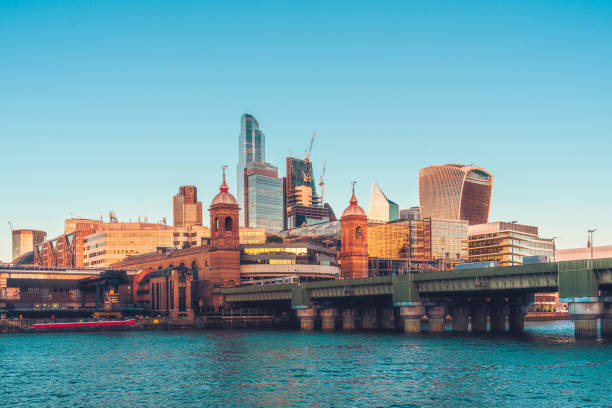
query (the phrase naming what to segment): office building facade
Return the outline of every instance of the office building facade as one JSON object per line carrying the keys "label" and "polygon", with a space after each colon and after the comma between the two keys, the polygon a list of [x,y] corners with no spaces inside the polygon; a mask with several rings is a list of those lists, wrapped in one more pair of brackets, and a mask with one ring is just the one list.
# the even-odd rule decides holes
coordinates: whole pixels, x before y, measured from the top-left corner
{"label": "office building facade", "polygon": [[12,230],[12,260],[14,260],[25,254],[34,250],[34,247],[45,241],[46,237],[46,232],[40,230],[26,229]]}
{"label": "office building facade", "polygon": [[469,225],[487,223],[489,214],[493,181],[493,175],[481,168],[470,165],[452,164],[436,165],[421,169],[419,175],[419,194],[421,219],[431,218],[467,220]]}
{"label": "office building facade", "polygon": [[472,225],[468,226],[469,262],[486,261],[498,261],[500,266],[522,265],[524,256],[544,256],[551,260],[555,256],[553,240],[539,237],[538,227],[506,222],[491,222],[491,223]]}
{"label": "office building facade", "polygon": [[202,203],[197,200],[197,188],[194,186],[181,186],[179,189],[179,193],[173,197],[173,225],[180,228],[189,227],[195,225],[202,225]]}
{"label": "office building facade", "polygon": [[372,182],[368,212],[368,220],[376,222],[389,222],[399,219],[399,205],[388,199],[375,181]]}
{"label": "office building facade", "polygon": [[269,234],[275,234],[279,232],[283,229],[283,180],[278,178],[278,168],[267,163],[263,162],[248,163],[244,170],[244,187],[245,227],[264,228]]}

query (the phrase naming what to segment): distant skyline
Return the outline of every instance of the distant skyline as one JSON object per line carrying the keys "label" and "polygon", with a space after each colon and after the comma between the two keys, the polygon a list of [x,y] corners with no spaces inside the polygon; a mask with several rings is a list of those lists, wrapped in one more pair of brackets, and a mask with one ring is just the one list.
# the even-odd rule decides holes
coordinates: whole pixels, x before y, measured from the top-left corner
{"label": "distant skyline", "polygon": [[[237,140],[242,113],[254,114],[266,136],[266,158],[284,177],[284,162],[290,151],[302,158],[314,130],[318,133],[311,156],[317,181],[326,160],[325,198],[339,215],[349,202],[352,180],[357,180],[356,195],[366,210],[372,180],[381,183],[388,198],[404,209],[418,205],[418,169],[450,162],[479,165],[495,176],[489,221],[510,221],[539,226],[541,237],[559,236],[558,248],[585,247],[588,229],[595,228],[594,245],[612,245],[612,219],[610,215],[612,162],[612,8],[611,2],[407,2],[320,2],[296,3],[119,1],[97,2],[68,1],[42,2],[3,1],[0,5],[0,106],[0,139],[3,154],[0,163],[0,261],[11,261],[11,236],[7,220],[17,228],[44,229],[50,239],[62,233],[64,219],[73,215],[98,219],[113,209],[121,220],[172,220],[172,199],[180,185],[195,185],[206,210],[219,187],[223,163],[235,170],[238,160]],[[230,192],[237,197],[235,171],[227,171]]]}

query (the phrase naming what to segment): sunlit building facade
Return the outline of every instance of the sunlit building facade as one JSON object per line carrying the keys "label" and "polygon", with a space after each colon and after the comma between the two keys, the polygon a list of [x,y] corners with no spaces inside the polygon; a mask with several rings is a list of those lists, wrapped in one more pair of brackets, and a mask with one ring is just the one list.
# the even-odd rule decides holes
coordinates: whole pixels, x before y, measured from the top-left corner
{"label": "sunlit building facade", "polygon": [[438,260],[444,265],[445,270],[454,269],[454,264],[459,263],[466,262],[468,258],[468,222],[465,220],[443,219],[438,219],[432,218],[424,222],[430,222],[431,228],[431,255],[433,259]]}
{"label": "sunlit building facade", "polygon": [[38,230],[26,229],[12,230],[12,259],[14,260],[25,254],[34,250],[34,247],[45,241],[46,237],[46,232]]}
{"label": "sunlit building facade", "polygon": [[522,265],[524,256],[544,256],[552,260],[554,256],[554,248],[553,239],[539,238],[538,227],[506,222],[491,222],[491,223],[472,225],[468,226],[469,258],[470,262],[485,261],[498,261],[500,266]]}
{"label": "sunlit building facade", "polygon": [[173,197],[173,225],[176,227],[187,227],[195,225],[202,225],[202,203],[197,200],[197,188],[194,186],[181,186],[179,189],[179,193]]}
{"label": "sunlit building facade", "polygon": [[470,165],[452,164],[436,165],[421,169],[419,175],[419,191],[421,218],[433,218],[467,220],[470,225],[488,222],[493,180],[492,174],[481,168]]}
{"label": "sunlit building facade", "polygon": [[399,205],[388,199],[375,181],[372,182],[368,212],[368,221],[390,222],[399,219]]}

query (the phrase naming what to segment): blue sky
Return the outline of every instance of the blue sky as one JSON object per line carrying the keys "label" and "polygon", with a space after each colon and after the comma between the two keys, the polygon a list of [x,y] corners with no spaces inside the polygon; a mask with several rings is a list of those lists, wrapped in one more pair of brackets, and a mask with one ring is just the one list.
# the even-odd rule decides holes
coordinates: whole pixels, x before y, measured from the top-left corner
{"label": "blue sky", "polygon": [[612,244],[611,190],[612,160],[612,3],[608,1],[476,2],[311,2],[9,1],[0,1],[0,197],[0,232],[0,260],[10,259],[9,219],[18,228],[41,228],[53,237],[63,231],[63,220],[73,214],[96,219],[114,209],[123,221],[148,215],[149,220],[171,219],[171,198],[182,184],[195,184],[205,208],[218,190],[221,164],[229,164],[230,190],[234,192],[240,114],[254,113],[267,137],[267,160],[283,169],[288,152],[303,153],[314,129],[318,136],[311,154],[317,175],[327,160],[326,197],[338,214],[349,201],[351,180],[357,180],[357,196],[366,208],[371,181],[376,179],[386,195],[404,208],[418,204],[418,169],[429,165],[450,162],[476,163],[495,175],[491,220],[515,220],[540,227],[541,236],[560,236],[559,248],[585,246],[587,228],[596,228],[595,245]]}

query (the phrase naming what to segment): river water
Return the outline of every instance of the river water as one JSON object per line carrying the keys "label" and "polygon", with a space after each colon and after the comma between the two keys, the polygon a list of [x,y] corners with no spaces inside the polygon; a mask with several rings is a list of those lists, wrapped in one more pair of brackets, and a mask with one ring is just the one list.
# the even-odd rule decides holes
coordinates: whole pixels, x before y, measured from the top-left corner
{"label": "river water", "polygon": [[446,334],[412,336],[391,332],[340,332],[256,331],[238,330],[178,332],[166,331],[32,334],[0,335],[0,406],[63,407],[73,406],[94,407],[119,406],[131,407],[232,406],[315,406],[324,407],[369,406],[425,407],[432,406],[563,407],[612,406],[612,342],[600,340],[574,340],[572,322],[526,323],[526,331],[522,336],[463,335]]}

